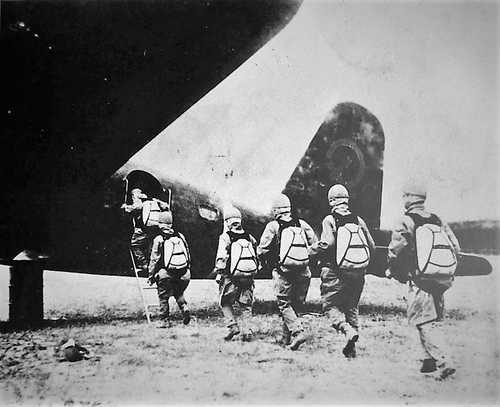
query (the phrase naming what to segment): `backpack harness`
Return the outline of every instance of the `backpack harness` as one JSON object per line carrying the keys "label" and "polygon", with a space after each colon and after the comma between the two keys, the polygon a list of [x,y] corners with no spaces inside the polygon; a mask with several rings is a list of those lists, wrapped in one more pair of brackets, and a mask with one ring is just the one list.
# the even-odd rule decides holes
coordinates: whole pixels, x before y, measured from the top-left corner
{"label": "backpack harness", "polygon": [[438,276],[445,277],[447,276],[452,277],[456,271],[457,265],[457,259],[451,243],[442,226],[442,221],[433,213],[429,218],[425,218],[420,215],[413,213],[406,213],[415,223],[415,246],[417,270],[417,277],[426,276],[424,277]]}
{"label": "backpack harness", "polygon": [[309,260],[307,240],[305,234],[301,227],[299,219],[294,218],[290,221],[286,222],[278,219],[277,221],[279,226],[278,235],[278,245],[277,262],[278,266],[283,266],[289,268],[307,267]]}
{"label": "backpack harness", "polygon": [[163,260],[164,268],[168,271],[172,271],[176,272],[185,271],[180,275],[183,275],[187,270],[189,266],[189,256],[187,247],[185,242],[178,232],[174,232],[174,234],[168,238],[164,239],[163,244]]}
{"label": "backpack harness", "polygon": [[368,266],[370,259],[370,251],[365,234],[359,224],[358,218],[355,214],[351,213],[344,215],[335,212],[331,215],[334,219],[336,227],[335,258],[337,266],[342,269],[354,270],[363,269]]}
{"label": "backpack harness", "polygon": [[234,277],[239,278],[251,278],[258,272],[258,263],[256,253],[248,232],[240,233],[236,233],[229,231],[227,231],[231,243],[229,250],[229,274]]}

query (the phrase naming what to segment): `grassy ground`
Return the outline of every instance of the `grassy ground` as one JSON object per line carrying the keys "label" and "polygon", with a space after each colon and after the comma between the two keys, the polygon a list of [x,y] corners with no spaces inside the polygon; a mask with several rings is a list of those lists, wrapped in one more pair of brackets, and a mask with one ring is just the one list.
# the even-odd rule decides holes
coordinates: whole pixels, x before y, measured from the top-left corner
{"label": "grassy ground", "polygon": [[[494,258],[495,272],[488,277],[460,277],[447,295],[447,319],[443,324],[447,344],[457,369],[455,377],[443,382],[419,373],[416,357],[416,335],[407,327],[404,315],[405,287],[395,282],[368,276],[361,304],[361,336],[356,360],[346,360],[341,353],[344,339],[331,329],[326,319],[319,315],[319,281],[313,280],[308,298],[308,314],[303,317],[311,338],[299,351],[293,352],[278,346],[275,341],[280,325],[273,300],[270,281],[257,281],[253,326],[256,338],[251,342],[223,342],[224,324],[216,303],[216,284],[212,281],[193,281],[185,294],[196,316],[189,326],[183,326],[174,303],[174,326],[168,330],[158,330],[147,326],[141,313],[141,304],[134,279],[51,272],[45,272],[45,317],[57,320],[42,330],[0,333],[0,401],[7,403],[61,404],[228,403],[321,403],[470,404],[498,402],[499,362],[497,301],[499,258]],[[59,362],[53,347],[64,337],[73,337],[99,357],[74,363]],[[8,283],[6,270],[0,270],[1,299]],[[5,315],[6,303],[0,303],[0,315]],[[156,300],[152,291],[150,300]]]}

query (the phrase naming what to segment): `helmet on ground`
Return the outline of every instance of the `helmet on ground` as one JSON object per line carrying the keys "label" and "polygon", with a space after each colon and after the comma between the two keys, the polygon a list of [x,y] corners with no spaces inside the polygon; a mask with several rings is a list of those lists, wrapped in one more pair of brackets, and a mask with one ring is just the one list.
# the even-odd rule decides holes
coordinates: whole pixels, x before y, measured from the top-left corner
{"label": "helmet on ground", "polygon": [[89,351],[74,341],[74,339],[70,338],[62,344],[59,348],[60,349],[62,358],[71,362],[78,361],[88,357]]}
{"label": "helmet on ground", "polygon": [[291,204],[290,200],[287,195],[281,194],[274,199],[272,206],[272,213],[275,218],[288,213],[291,213]]}

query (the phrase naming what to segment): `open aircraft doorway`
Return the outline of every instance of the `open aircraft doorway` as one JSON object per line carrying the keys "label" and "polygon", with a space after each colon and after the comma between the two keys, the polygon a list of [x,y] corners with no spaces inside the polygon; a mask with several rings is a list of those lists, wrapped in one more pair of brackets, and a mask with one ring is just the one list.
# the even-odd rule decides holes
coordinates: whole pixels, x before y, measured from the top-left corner
{"label": "open aircraft doorway", "polygon": [[166,202],[171,202],[171,189],[165,189],[155,176],[145,171],[141,170],[133,170],[124,178],[125,188],[125,203],[129,205],[132,201],[130,192],[135,188],[139,188],[149,197],[159,199]]}

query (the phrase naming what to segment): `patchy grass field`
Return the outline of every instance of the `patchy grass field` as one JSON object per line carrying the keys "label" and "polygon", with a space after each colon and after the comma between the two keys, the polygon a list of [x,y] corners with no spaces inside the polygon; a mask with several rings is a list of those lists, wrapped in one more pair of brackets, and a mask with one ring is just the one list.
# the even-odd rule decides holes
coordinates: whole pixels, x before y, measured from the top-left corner
{"label": "patchy grass field", "polygon": [[[216,284],[212,281],[192,281],[185,294],[196,317],[188,327],[183,326],[172,299],[174,326],[168,330],[154,329],[146,324],[134,278],[110,277],[45,271],[45,318],[56,320],[43,330],[4,332],[0,334],[0,403],[79,404],[249,403],[412,404],[457,404],[498,403],[499,364],[497,295],[500,258],[495,257],[494,274],[484,277],[460,277],[447,295],[447,319],[442,325],[457,371],[455,376],[443,382],[419,373],[415,350],[417,337],[406,325],[404,297],[407,288],[399,283],[368,276],[361,304],[361,333],[357,359],[350,361],[342,356],[343,337],[335,333],[320,314],[319,281],[313,279],[308,298],[308,314],[303,317],[311,338],[298,352],[292,352],[275,344],[280,324],[273,300],[271,281],[257,281],[253,325],[255,339],[251,342],[223,342],[224,322],[216,304]],[[64,337],[73,337],[99,357],[74,363],[59,362],[53,347]],[[5,319],[7,313],[8,271],[0,269],[0,316]],[[157,299],[153,290],[150,300]]]}

